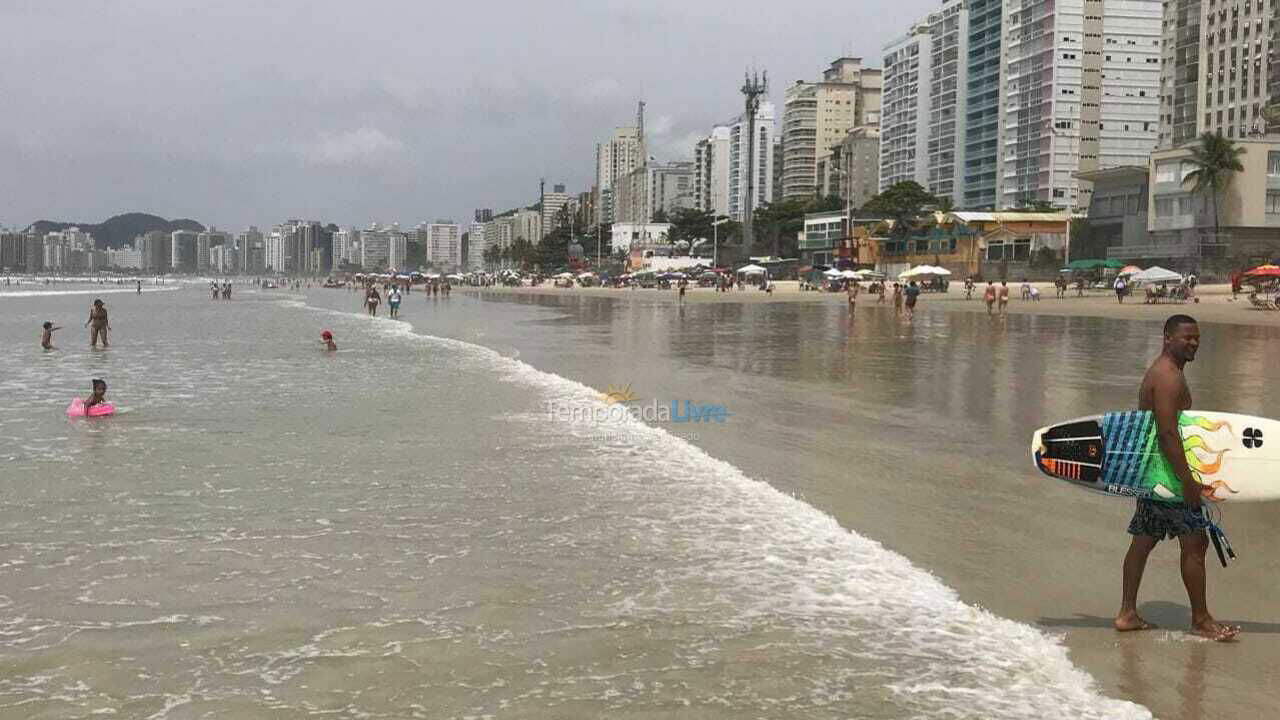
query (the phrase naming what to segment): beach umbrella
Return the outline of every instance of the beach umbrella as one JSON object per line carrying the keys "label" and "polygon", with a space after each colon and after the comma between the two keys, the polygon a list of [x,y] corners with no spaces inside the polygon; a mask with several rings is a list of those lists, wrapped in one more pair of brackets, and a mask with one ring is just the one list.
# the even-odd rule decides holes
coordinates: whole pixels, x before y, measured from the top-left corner
{"label": "beach umbrella", "polygon": [[1271,278],[1280,277],[1280,265],[1274,264],[1265,264],[1253,268],[1244,272],[1242,276],[1247,277],[1260,278],[1269,277]]}
{"label": "beach umbrella", "polygon": [[859,280],[862,279],[858,272],[851,270],[845,270],[840,272],[840,276],[847,279],[855,279]]}
{"label": "beach umbrella", "polygon": [[952,273],[948,270],[939,266],[931,266],[931,274],[942,276],[950,276]]}
{"label": "beach umbrella", "polygon": [[1121,268],[1118,274],[1123,275],[1131,275],[1137,273],[1142,272],[1142,268],[1138,266],[1134,265],[1129,265]]}
{"label": "beach umbrella", "polygon": [[836,278],[843,277],[843,271],[833,268],[831,268],[822,273],[824,276]]}

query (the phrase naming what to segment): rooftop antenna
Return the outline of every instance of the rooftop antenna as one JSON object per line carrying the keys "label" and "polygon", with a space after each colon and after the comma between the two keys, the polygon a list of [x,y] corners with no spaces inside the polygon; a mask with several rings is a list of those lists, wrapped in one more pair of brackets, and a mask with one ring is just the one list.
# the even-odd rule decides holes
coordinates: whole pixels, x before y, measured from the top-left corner
{"label": "rooftop antenna", "polygon": [[767,91],[767,72],[746,74],[741,91],[745,97],[745,107],[748,133],[745,195],[742,216],[743,244],[749,253],[753,240],[753,206],[755,194],[755,145],[757,132],[756,117],[762,97]]}

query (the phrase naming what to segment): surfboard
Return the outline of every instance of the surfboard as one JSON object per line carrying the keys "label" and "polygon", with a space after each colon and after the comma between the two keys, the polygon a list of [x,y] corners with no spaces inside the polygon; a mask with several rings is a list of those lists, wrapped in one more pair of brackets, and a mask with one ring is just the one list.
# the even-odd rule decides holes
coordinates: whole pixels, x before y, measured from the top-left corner
{"label": "surfboard", "polygon": [[[1115,496],[1145,498],[1174,503],[1182,500],[1182,487],[1158,447],[1155,419],[1150,411],[1121,411],[1076,419],[1036,430],[1032,439],[1033,462],[1042,473],[1086,489]],[[1231,413],[1192,410],[1180,413],[1179,424],[1183,451],[1194,479],[1205,486],[1203,498],[1213,503],[1267,502],[1280,500],[1280,421]]]}

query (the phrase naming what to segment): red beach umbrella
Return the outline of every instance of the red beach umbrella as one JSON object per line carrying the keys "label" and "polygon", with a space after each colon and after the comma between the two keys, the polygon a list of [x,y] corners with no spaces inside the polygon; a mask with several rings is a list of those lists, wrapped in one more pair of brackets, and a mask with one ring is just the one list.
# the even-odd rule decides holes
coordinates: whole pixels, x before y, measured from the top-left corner
{"label": "red beach umbrella", "polygon": [[1253,268],[1242,273],[1242,277],[1280,277],[1280,266],[1273,264],[1265,264]]}

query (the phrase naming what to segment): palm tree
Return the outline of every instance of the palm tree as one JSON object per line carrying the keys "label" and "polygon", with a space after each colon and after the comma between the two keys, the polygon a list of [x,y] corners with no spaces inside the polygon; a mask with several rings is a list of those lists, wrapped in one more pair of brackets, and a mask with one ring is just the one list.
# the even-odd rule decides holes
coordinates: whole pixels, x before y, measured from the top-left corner
{"label": "palm tree", "polygon": [[1183,183],[1193,183],[1193,193],[1209,195],[1213,202],[1215,236],[1220,233],[1218,200],[1219,196],[1230,184],[1233,174],[1244,170],[1239,158],[1246,151],[1220,133],[1205,132],[1200,136],[1198,144],[1190,149],[1192,154],[1188,160],[1195,168],[1184,177]]}

